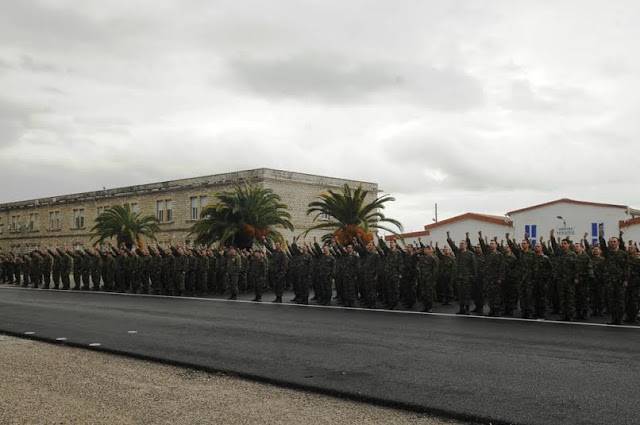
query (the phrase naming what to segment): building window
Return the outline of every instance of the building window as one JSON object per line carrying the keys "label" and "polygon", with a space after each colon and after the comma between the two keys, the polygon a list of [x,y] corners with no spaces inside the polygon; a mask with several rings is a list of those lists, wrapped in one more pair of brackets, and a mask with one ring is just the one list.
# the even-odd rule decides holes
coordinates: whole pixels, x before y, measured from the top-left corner
{"label": "building window", "polygon": [[99,206],[98,208],[97,206],[97,216],[103,215],[101,214],[104,212],[104,208],[103,206]]}
{"label": "building window", "polygon": [[10,231],[15,232],[19,232],[21,229],[20,215],[15,215],[11,217]]}
{"label": "building window", "polygon": [[328,214],[324,213],[321,213],[323,214],[320,214],[319,219],[321,221],[329,221],[329,217],[330,218]]}
{"label": "building window", "polygon": [[61,215],[60,211],[56,211],[55,213],[56,227],[54,227],[58,230],[60,230],[62,227],[62,213]]}
{"label": "building window", "polygon": [[166,200],[166,217],[167,221],[171,221],[173,220],[172,201],[173,200]]}
{"label": "building window", "polygon": [[528,234],[530,238],[531,244],[533,246],[535,246],[537,242],[537,225],[525,225],[525,234]]}
{"label": "building window", "polygon": [[137,203],[131,203],[130,205],[132,213],[139,213],[139,208]]}
{"label": "building window", "polygon": [[29,216],[29,220],[28,229],[31,230],[38,230],[38,213],[30,213]]}
{"label": "building window", "polygon": [[83,209],[74,209],[73,212],[73,225],[75,229],[80,229],[84,228],[85,224],[85,210]]}
{"label": "building window", "polygon": [[191,220],[199,220],[202,209],[210,202],[208,196],[190,197],[191,212],[190,216]]}
{"label": "building window", "polygon": [[0,217],[0,234],[2,233],[3,225],[2,221],[2,217]]}
{"label": "building window", "polygon": [[164,201],[157,201],[157,218],[160,222],[164,221]]}
{"label": "building window", "polygon": [[197,220],[198,218],[198,197],[191,197],[190,200],[191,210],[191,214],[190,218],[193,220]]}

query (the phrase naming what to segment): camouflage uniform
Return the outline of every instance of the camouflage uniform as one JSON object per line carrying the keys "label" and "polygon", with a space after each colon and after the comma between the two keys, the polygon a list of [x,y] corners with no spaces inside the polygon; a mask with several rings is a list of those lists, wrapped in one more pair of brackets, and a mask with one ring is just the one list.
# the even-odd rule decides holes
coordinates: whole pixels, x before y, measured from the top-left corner
{"label": "camouflage uniform", "polygon": [[107,254],[102,264],[102,272],[104,283],[104,291],[114,291],[115,289],[116,263],[116,261],[111,254]]}
{"label": "camouflage uniform", "polygon": [[175,257],[174,280],[174,295],[181,296],[185,293],[185,280],[188,267],[189,260],[187,255],[178,253]]}
{"label": "camouflage uniform", "polygon": [[144,252],[140,258],[140,289],[141,293],[145,294],[149,294],[150,280],[151,276],[152,258],[149,252]]}
{"label": "camouflage uniform", "polygon": [[207,288],[208,292],[212,293],[216,292],[217,284],[217,259],[213,253],[209,253],[207,257],[208,261]]}
{"label": "camouflage uniform", "polygon": [[594,277],[594,272],[590,257],[585,252],[576,255],[576,268],[578,283],[576,290],[576,310],[580,319],[584,319],[588,318],[589,300],[590,289],[591,283]]}
{"label": "camouflage uniform", "polygon": [[233,255],[229,254],[226,263],[226,274],[228,281],[229,286],[230,298],[234,298],[237,297],[238,291],[238,281],[240,274],[242,265],[240,255],[237,254]]}
{"label": "camouflage uniform", "polygon": [[533,294],[535,313],[535,318],[546,318],[546,313],[548,286],[550,282],[554,279],[554,270],[553,265],[549,257],[543,254],[536,254],[534,266],[534,277]]}
{"label": "camouflage uniform", "polygon": [[640,259],[635,253],[630,256],[629,267],[629,278],[628,285],[625,292],[625,303],[626,317],[625,321],[628,323],[635,323],[637,320],[638,314],[640,286]]}
{"label": "camouflage uniform", "polygon": [[357,281],[359,270],[359,258],[355,252],[345,253],[342,266],[343,267],[342,282],[342,295],[345,306],[349,307],[353,307],[357,294]]}
{"label": "camouflage uniform", "polygon": [[446,305],[450,305],[452,300],[454,299],[453,287],[454,279],[454,272],[456,268],[455,259],[453,256],[443,254],[436,245],[436,253],[439,259],[438,293],[439,299]]}
{"label": "camouflage uniform", "polygon": [[42,254],[41,261],[41,270],[43,285],[43,289],[49,289],[51,282],[51,271],[53,262],[53,258],[48,251]]}
{"label": "camouflage uniform", "polygon": [[400,277],[404,271],[404,261],[403,254],[397,249],[393,251],[389,250],[385,257],[384,266],[385,282],[387,286],[386,291],[388,308],[393,309],[396,307],[399,300],[399,285]]}
{"label": "camouflage uniform", "polygon": [[268,267],[266,259],[261,257],[255,257],[251,259],[249,264],[248,277],[254,289],[255,295],[254,301],[261,301],[262,295],[266,288],[266,283],[268,271]]}
{"label": "camouflage uniform", "polygon": [[376,250],[372,252],[367,251],[363,255],[361,262],[362,270],[361,276],[363,283],[363,292],[362,296],[368,308],[375,308],[377,296],[377,282],[381,275],[382,268],[380,256]]}
{"label": "camouflage uniform", "polygon": [[336,259],[330,254],[323,254],[319,261],[318,268],[318,275],[321,291],[320,302],[325,305],[330,305],[332,296],[332,280],[335,276],[336,270]]}
{"label": "camouflage uniform", "polygon": [[90,290],[90,283],[91,271],[92,261],[91,257],[87,252],[83,252],[81,254],[82,286],[82,290]]}
{"label": "camouflage uniform", "polygon": [[299,298],[299,302],[304,304],[308,304],[309,291],[311,286],[312,280],[312,273],[313,265],[314,261],[312,256],[308,253],[303,253],[299,254],[298,273],[298,278]]}
{"label": "camouflage uniform", "polygon": [[456,247],[452,240],[448,239],[448,242],[451,248],[456,255],[456,265],[455,276],[458,295],[458,300],[460,307],[459,313],[469,313],[469,306],[471,298],[471,285],[477,275],[476,255],[467,250],[463,252]]}
{"label": "camouflage uniform", "polygon": [[202,296],[207,290],[207,285],[209,262],[209,258],[205,255],[201,255],[196,258],[196,281],[195,290],[197,295]]}
{"label": "camouflage uniform", "polygon": [[60,255],[60,273],[62,284],[62,288],[60,289],[66,290],[70,289],[70,276],[71,270],[73,266],[73,258],[67,253]]}
{"label": "camouflage uniform", "polygon": [[416,267],[418,260],[418,256],[415,252],[410,255],[407,251],[404,256],[405,263],[403,276],[400,282],[400,297],[404,304],[409,308],[413,308],[417,300],[416,281]]}
{"label": "camouflage uniform", "polygon": [[511,252],[507,254],[504,254],[505,262],[505,278],[501,286],[502,291],[501,295],[503,308],[503,314],[507,316],[513,316],[513,311],[517,308],[518,300],[518,283],[521,275],[520,268],[520,263],[517,257]]}
{"label": "camouflage uniform", "polygon": [[488,253],[484,258],[485,269],[484,278],[484,292],[490,309],[489,316],[498,316],[502,305],[501,295],[502,290],[501,286],[504,281],[505,275],[505,259],[502,253],[496,251]]}
{"label": "camouflage uniform", "polygon": [[150,263],[149,267],[151,283],[151,289],[150,293],[155,294],[163,294],[163,259],[162,255],[158,252],[154,251],[150,259]]}
{"label": "camouflage uniform", "polygon": [[424,307],[424,311],[430,312],[433,306],[435,295],[436,297],[436,284],[439,278],[439,259],[433,254],[422,255],[417,256],[416,267],[417,282],[418,282],[420,297]]}
{"label": "camouflage uniform", "polygon": [[61,256],[62,254],[58,251],[49,251],[52,257],[52,265],[51,269],[52,273],[52,280],[54,289],[59,289],[61,280]]}
{"label": "camouflage uniform", "polygon": [[282,250],[273,250],[269,258],[269,279],[277,298],[281,298],[283,294],[283,287],[285,280],[285,274],[287,270],[287,258]]}
{"label": "camouflage uniform", "polygon": [[162,259],[162,290],[164,295],[173,295],[176,276],[175,275],[176,257],[171,253],[166,254]]}
{"label": "camouflage uniform", "polygon": [[69,255],[73,257],[73,273],[74,285],[73,290],[80,290],[81,286],[82,276],[82,262],[80,254],[78,252],[70,251]]}
{"label": "camouflage uniform", "polygon": [[102,260],[100,254],[95,252],[90,255],[90,268],[92,284],[93,284],[92,289],[97,292],[100,288],[101,280]]}
{"label": "camouflage uniform", "polygon": [[573,251],[569,250],[567,251],[561,251],[558,257],[558,261],[556,270],[556,278],[560,295],[560,308],[564,315],[566,320],[574,320],[576,315],[575,302],[575,285],[574,280],[577,279],[576,259],[576,255]]}

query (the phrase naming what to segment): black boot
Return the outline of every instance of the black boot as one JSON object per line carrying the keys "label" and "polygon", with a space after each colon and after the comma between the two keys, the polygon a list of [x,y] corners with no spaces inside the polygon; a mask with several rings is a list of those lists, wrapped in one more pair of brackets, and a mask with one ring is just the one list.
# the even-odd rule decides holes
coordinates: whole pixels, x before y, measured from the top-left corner
{"label": "black boot", "polygon": [[280,296],[276,296],[276,298],[271,302],[276,303],[282,303],[282,297]]}
{"label": "black boot", "polygon": [[460,305],[459,310],[456,314],[465,314],[465,307],[464,305]]}
{"label": "black boot", "polygon": [[237,298],[237,293],[233,293],[226,299],[229,300],[236,300]]}

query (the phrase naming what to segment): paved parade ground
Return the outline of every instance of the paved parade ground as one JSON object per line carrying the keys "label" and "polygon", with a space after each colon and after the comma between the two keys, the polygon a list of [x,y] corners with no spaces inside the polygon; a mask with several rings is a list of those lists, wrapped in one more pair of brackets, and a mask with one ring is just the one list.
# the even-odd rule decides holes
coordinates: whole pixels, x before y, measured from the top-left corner
{"label": "paved parade ground", "polygon": [[232,372],[240,376],[310,390],[467,420],[476,419],[500,423],[563,424],[626,424],[638,422],[637,396],[640,392],[640,328],[591,324],[534,321],[412,312],[355,309],[221,300],[104,293],[36,290],[2,286],[0,290],[0,332],[125,354],[213,371]]}

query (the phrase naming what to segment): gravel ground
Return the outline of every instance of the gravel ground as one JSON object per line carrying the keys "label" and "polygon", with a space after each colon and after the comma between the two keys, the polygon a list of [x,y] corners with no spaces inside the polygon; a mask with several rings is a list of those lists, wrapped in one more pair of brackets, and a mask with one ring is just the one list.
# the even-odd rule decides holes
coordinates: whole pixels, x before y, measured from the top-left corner
{"label": "gravel ground", "polygon": [[79,349],[14,338],[0,335],[0,423],[7,424],[336,424],[457,424],[461,423],[418,414],[378,407],[305,392],[286,389],[227,376],[201,372]]}

